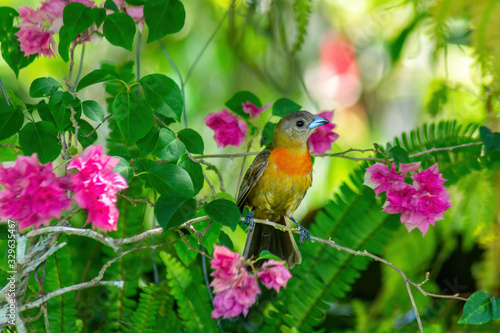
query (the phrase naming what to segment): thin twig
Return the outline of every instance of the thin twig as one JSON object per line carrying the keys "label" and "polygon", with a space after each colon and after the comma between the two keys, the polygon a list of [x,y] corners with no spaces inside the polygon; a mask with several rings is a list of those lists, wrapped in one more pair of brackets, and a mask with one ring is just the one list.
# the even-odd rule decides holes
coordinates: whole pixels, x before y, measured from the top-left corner
{"label": "thin twig", "polygon": [[169,128],[169,126],[165,123],[155,114],[153,114],[155,119],[160,123],[166,128]]}
{"label": "thin twig", "polygon": [[473,142],[459,145],[455,146],[438,148],[432,148],[428,150],[412,154],[408,155],[408,157],[414,157],[430,153],[440,151],[449,151],[460,148],[477,145],[481,145],[484,143],[481,141],[477,141],[479,142]]}
{"label": "thin twig", "polygon": [[21,150],[21,147],[16,145],[5,143],[1,144],[0,143],[0,148],[7,147],[13,148],[14,149]]}
{"label": "thin twig", "polygon": [[11,104],[6,92],[6,91],[2,82],[0,78],[0,89],[1,89],[5,99],[7,105],[10,106],[11,106]]}
{"label": "thin twig", "polygon": [[81,135],[84,137],[88,137],[92,135],[101,125],[103,125],[106,120],[113,116],[113,114],[110,114],[104,118],[102,122],[97,125],[90,133],[86,135]]}
{"label": "thin twig", "polygon": [[62,226],[48,226],[50,227],[38,228],[40,229],[30,231],[25,235],[29,238],[32,238],[43,235],[48,234],[59,234],[76,235],[90,238],[95,240],[107,246],[112,248],[115,252],[119,253],[123,251],[123,249],[115,243],[116,241],[115,239],[105,236],[93,230],[89,229],[85,229],[72,227]]}
{"label": "thin twig", "polygon": [[[193,157],[186,149],[187,156],[196,163],[200,163],[206,165],[207,165],[207,169],[215,171],[219,179],[220,188],[221,192],[226,192],[224,183],[222,175],[215,165],[212,164],[203,160],[203,159]],[[204,174],[205,179],[206,179],[206,175]]]}
{"label": "thin twig", "polygon": [[133,248],[129,250],[123,252],[119,255],[116,257],[111,259],[103,265],[103,266],[96,277],[91,280],[91,282],[96,282],[101,281],[104,276],[105,271],[115,262],[124,256],[132,252],[145,249],[154,249],[158,247],[175,244],[175,242],[167,242],[169,243],[165,243],[156,245],[145,246]]}
{"label": "thin twig", "polygon": [[187,239],[185,237],[182,231],[181,230],[177,230],[178,233],[183,242],[186,244],[189,249],[198,253],[202,255],[211,260],[213,259],[212,257],[203,251],[200,250],[192,246],[191,245]]}
{"label": "thin twig", "polygon": [[134,199],[122,193],[119,193],[119,195],[127,200],[135,207],[137,203],[147,203],[149,207],[153,207],[155,206],[150,200],[146,198],[142,199]]}
{"label": "thin twig", "polygon": [[119,288],[123,288],[124,281],[109,281],[87,282],[78,284],[58,289],[52,292],[48,293],[35,301],[25,304],[20,307],[20,311],[24,311],[38,307],[45,303],[49,300],[60,295],[70,292],[75,291],[82,289],[99,286],[114,286]]}

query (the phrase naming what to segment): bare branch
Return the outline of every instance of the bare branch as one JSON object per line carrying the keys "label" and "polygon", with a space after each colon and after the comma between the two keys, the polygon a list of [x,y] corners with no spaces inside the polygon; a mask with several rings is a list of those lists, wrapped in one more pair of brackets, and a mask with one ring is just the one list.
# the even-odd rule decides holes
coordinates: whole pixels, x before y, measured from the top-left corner
{"label": "bare branch", "polygon": [[103,281],[93,282],[91,281],[70,286],[55,290],[55,291],[48,293],[35,301],[25,304],[20,307],[20,311],[24,311],[38,307],[45,303],[49,300],[60,295],[70,292],[97,286],[114,286],[119,288],[123,288],[124,281]]}
{"label": "bare branch", "polygon": [[148,199],[134,199],[122,193],[119,193],[120,197],[121,196],[130,202],[131,202],[132,206],[134,206],[135,207],[137,203],[147,203],[149,207],[154,207],[155,205]]}

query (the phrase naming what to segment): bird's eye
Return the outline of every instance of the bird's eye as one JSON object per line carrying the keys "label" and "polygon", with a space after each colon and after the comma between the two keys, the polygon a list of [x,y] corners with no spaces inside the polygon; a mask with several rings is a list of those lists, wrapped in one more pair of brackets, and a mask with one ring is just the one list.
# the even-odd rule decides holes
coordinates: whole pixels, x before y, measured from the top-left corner
{"label": "bird's eye", "polygon": [[296,125],[298,126],[296,127],[301,127],[305,124],[304,123],[303,121],[297,121]]}

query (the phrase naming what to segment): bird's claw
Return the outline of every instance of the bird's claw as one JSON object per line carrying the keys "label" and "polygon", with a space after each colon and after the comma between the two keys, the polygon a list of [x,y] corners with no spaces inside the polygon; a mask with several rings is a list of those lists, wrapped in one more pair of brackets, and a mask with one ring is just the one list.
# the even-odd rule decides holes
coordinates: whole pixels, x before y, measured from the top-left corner
{"label": "bird's claw", "polygon": [[299,241],[301,245],[302,244],[306,242],[304,241],[309,241],[310,239],[310,232],[305,228],[301,226],[300,228],[301,232],[299,237]]}
{"label": "bird's claw", "polygon": [[254,210],[250,211],[249,212],[245,218],[244,221],[245,224],[249,225],[249,229],[251,230],[253,229],[255,224],[253,215],[253,211]]}
{"label": "bird's claw", "polygon": [[292,217],[293,218],[289,218],[299,227],[301,233],[300,234],[299,239],[299,243],[302,244],[309,240],[310,240],[310,232],[304,227],[299,223]]}

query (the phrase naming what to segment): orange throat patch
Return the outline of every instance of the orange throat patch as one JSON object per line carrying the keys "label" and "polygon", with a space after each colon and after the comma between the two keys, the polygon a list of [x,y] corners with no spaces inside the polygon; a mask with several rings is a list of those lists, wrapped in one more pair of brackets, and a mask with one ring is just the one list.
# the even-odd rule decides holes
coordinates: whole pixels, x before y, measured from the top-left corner
{"label": "orange throat patch", "polygon": [[276,165],[278,171],[288,175],[303,175],[311,173],[312,169],[312,163],[310,155],[307,149],[299,151],[286,148],[274,148],[269,157],[269,162]]}

